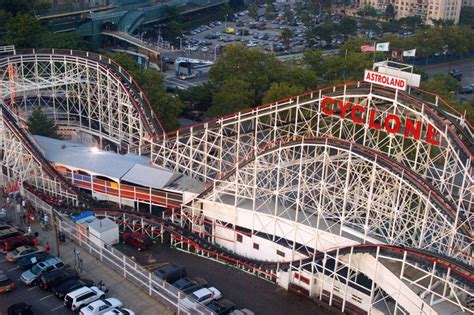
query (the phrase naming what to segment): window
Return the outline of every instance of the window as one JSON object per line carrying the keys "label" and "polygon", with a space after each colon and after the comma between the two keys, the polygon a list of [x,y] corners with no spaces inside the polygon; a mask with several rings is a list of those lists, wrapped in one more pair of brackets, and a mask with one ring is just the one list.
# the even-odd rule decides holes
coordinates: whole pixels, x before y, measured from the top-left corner
{"label": "window", "polygon": [[259,244],[255,243],[253,243],[253,248],[257,250],[259,250]]}
{"label": "window", "polygon": [[282,256],[280,257],[285,257],[285,253],[279,250],[276,250],[277,255]]}
{"label": "window", "polygon": [[238,242],[242,243],[243,241],[243,236],[241,234],[237,234],[237,240],[236,238],[237,242]]}

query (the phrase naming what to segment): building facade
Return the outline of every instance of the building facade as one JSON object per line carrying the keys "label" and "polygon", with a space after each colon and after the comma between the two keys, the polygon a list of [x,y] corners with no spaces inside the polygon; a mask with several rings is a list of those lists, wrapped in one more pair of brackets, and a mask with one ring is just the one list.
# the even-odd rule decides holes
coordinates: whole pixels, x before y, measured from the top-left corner
{"label": "building facade", "polygon": [[453,20],[456,25],[459,21],[460,13],[462,5],[474,5],[474,0],[391,0],[361,0],[359,3],[360,8],[370,6],[378,10],[385,10],[386,6],[390,3],[394,6],[396,13],[396,19],[412,16],[418,16],[424,19],[428,24],[432,24],[434,20]]}

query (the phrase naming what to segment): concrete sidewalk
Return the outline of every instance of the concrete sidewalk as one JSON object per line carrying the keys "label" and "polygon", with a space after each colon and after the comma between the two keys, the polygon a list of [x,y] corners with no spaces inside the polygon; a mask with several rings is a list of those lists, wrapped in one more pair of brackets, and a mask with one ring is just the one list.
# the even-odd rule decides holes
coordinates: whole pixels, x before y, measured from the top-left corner
{"label": "concrete sidewalk", "polygon": [[[80,247],[68,238],[65,243],[59,243],[60,255],[64,262],[74,268],[75,264],[75,258],[74,249],[80,249],[80,256],[83,261],[83,269],[81,275],[82,278],[91,279],[97,283],[102,280],[106,285],[109,290],[106,296],[118,298],[124,303],[124,307],[132,310],[137,314],[150,315],[175,314],[170,308],[162,302],[150,296],[144,291],[126,279],[120,274],[107,265],[103,264],[88,253],[86,249]],[[46,231],[42,231],[38,221],[31,223],[32,233],[39,232],[38,239],[40,244],[44,245],[48,242],[51,249],[51,254],[57,255],[57,245],[54,230]],[[7,215],[14,221],[18,221],[20,216],[15,213],[16,202],[12,201],[7,209]],[[27,228],[26,224],[22,225],[18,222],[26,232]]]}

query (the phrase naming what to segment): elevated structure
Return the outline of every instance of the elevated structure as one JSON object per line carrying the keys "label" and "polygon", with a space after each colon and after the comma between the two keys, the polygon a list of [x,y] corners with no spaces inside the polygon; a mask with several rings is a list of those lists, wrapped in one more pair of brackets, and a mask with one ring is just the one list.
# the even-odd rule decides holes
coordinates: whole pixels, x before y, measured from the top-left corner
{"label": "elevated structure", "polygon": [[[444,111],[450,106],[437,96],[414,88],[408,92],[371,83],[357,82],[326,88],[165,134],[136,83],[117,65],[101,56],[70,51],[19,51],[0,57],[1,139],[3,183],[18,182],[22,189],[37,194],[61,210],[64,202],[97,198],[135,206],[136,211],[96,211],[98,215],[112,218],[125,229],[141,230],[155,237],[169,233],[174,245],[204,256],[228,261],[240,268],[325,302],[347,313],[420,313],[437,314],[472,313],[473,183],[472,176],[473,128],[460,113]],[[112,172],[97,159],[86,165],[79,154],[73,159],[62,156],[70,149],[30,135],[23,122],[33,106],[40,106],[55,119],[62,132],[74,139],[124,154],[101,152],[121,168],[120,174]],[[156,207],[168,209],[156,216]],[[146,172],[154,183],[142,179]]]}

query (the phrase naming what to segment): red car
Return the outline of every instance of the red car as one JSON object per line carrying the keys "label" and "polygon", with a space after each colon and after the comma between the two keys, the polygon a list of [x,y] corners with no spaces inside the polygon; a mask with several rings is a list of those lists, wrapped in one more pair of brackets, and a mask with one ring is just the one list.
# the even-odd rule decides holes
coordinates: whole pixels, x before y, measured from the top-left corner
{"label": "red car", "polygon": [[15,249],[21,246],[29,245],[34,246],[38,243],[38,242],[35,237],[34,237],[30,235],[24,235],[22,236],[17,236],[13,237],[3,240],[0,244],[0,250],[4,253],[6,253]]}
{"label": "red car", "polygon": [[122,238],[123,243],[125,243],[129,244],[138,248],[138,250],[146,249],[150,248],[153,244],[152,240],[147,236],[141,233],[137,232],[127,232],[123,233]]}

